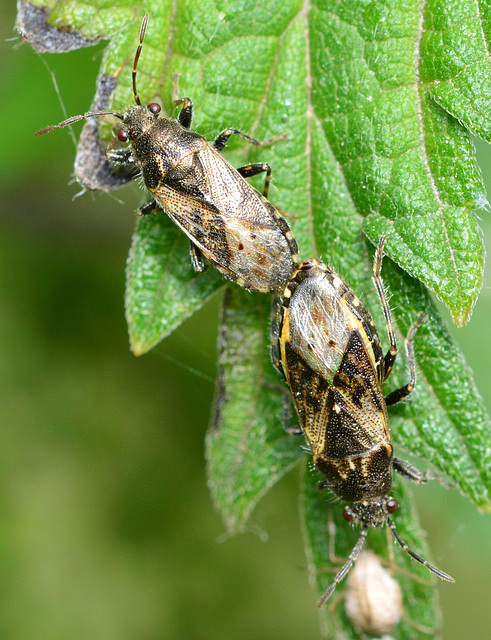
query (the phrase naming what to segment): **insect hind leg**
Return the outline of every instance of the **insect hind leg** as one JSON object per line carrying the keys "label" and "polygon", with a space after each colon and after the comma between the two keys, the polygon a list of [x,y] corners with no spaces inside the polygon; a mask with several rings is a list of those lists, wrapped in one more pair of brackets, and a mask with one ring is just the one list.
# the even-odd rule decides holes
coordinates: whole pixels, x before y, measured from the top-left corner
{"label": "insect hind leg", "polygon": [[272,171],[270,165],[266,163],[254,163],[238,168],[237,170],[242,177],[246,178],[254,176],[264,172],[266,172],[266,177],[263,189],[263,196],[267,198],[270,184]]}
{"label": "insect hind leg", "polygon": [[386,322],[387,330],[390,341],[390,346],[384,358],[384,380],[386,380],[392,371],[396,358],[398,350],[394,331],[392,323],[390,308],[387,296],[381,275],[381,269],[384,252],[383,251],[386,240],[386,236],[381,236],[374,256],[373,273],[373,281],[382,306]]}
{"label": "insect hind leg", "polygon": [[405,343],[406,350],[410,375],[410,382],[400,388],[395,390],[386,396],[385,399],[386,406],[390,406],[399,402],[408,396],[414,390],[416,382],[416,371],[414,351],[413,341],[418,329],[426,317],[423,312],[418,318],[411,328],[406,338]]}
{"label": "insect hind leg", "polygon": [[279,295],[274,295],[272,300],[271,311],[271,326],[270,335],[271,349],[270,353],[273,366],[284,376],[283,368],[282,368],[280,360],[279,344],[279,340],[281,317],[281,311],[282,307],[281,303],[281,299]]}
{"label": "insect hind leg", "polygon": [[204,257],[202,251],[190,240],[190,256],[192,265],[194,269],[197,273],[201,273],[205,271],[208,265],[204,261]]}
{"label": "insect hind leg", "polygon": [[[374,258],[373,271],[373,281],[382,306],[386,322],[387,330],[390,341],[390,346],[384,358],[384,381],[388,378],[393,368],[398,351],[397,344],[393,327],[389,303],[381,275],[381,269],[384,252],[383,251],[386,240],[386,236],[381,236],[379,242]],[[386,406],[390,406],[399,402],[408,396],[414,389],[416,381],[414,349],[413,344],[414,338],[417,330],[425,318],[425,314],[423,312],[411,328],[406,338],[405,343],[408,360],[410,375],[410,382],[404,386],[392,392],[385,397]]]}
{"label": "insect hind leg", "polygon": [[152,199],[138,209],[137,213],[141,216],[146,216],[151,214],[157,211],[161,210],[161,209],[154,198],[152,198]]}

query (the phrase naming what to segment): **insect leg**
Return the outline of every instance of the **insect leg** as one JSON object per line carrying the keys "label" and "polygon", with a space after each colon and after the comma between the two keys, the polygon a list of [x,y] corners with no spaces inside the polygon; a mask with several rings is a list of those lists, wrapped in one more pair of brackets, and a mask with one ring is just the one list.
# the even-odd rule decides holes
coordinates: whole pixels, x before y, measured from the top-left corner
{"label": "insect leg", "polygon": [[387,330],[390,341],[390,347],[385,356],[384,361],[384,381],[390,374],[395,362],[398,350],[392,323],[390,309],[388,300],[381,275],[381,270],[383,255],[383,250],[387,236],[381,236],[379,242],[374,258],[373,271],[373,281],[382,306],[386,322]]}
{"label": "insect leg", "polygon": [[406,338],[405,343],[410,375],[410,382],[404,386],[392,392],[385,397],[386,406],[390,406],[399,402],[408,396],[414,389],[416,381],[416,371],[413,342],[416,332],[425,318],[425,314],[423,312],[418,318],[411,328]]}
{"label": "insect leg", "polygon": [[281,361],[279,343],[282,307],[280,295],[274,295],[272,300],[271,323],[271,329],[270,333],[271,343],[271,350],[270,354],[273,365],[284,377],[283,367],[282,369]]}
{"label": "insect leg", "polygon": [[151,214],[156,210],[160,210],[161,209],[158,205],[155,199],[152,198],[151,200],[144,205],[138,209],[138,215],[145,216]]}
{"label": "insect leg", "polygon": [[204,272],[207,268],[208,264],[205,264],[202,252],[191,240],[190,243],[190,256],[193,268],[196,272],[200,273]]}
{"label": "insect leg", "polygon": [[[279,339],[281,319],[281,310],[282,308],[280,296],[274,294],[272,302],[271,323],[271,349],[270,353],[272,362],[274,366],[284,378],[284,373],[281,360],[279,345]],[[288,391],[282,387],[283,397],[284,401],[283,405],[284,419],[283,421],[284,429],[289,435],[304,435],[302,428],[298,425],[290,426],[291,410],[291,397]]]}
{"label": "insect leg", "polygon": [[131,161],[131,150],[128,148],[124,149],[114,149],[116,150],[110,149],[106,150],[106,157],[112,162],[119,164],[129,164]]}
{"label": "insect leg", "polygon": [[416,468],[407,462],[398,458],[393,458],[392,468],[402,476],[414,482],[419,484],[423,484],[434,477],[432,473],[428,470],[421,472]]}
{"label": "insect leg", "polygon": [[226,145],[231,135],[235,134],[239,136],[254,146],[260,146],[260,143],[251,137],[237,129],[233,128],[227,128],[219,134],[212,144],[213,147],[218,151],[222,151]]}
{"label": "insect leg", "polygon": [[291,415],[292,415],[291,408],[291,398],[288,392],[284,389],[283,398],[283,426],[284,430],[288,435],[293,436],[303,436],[304,432],[299,424],[290,425]]}
{"label": "insect leg", "polygon": [[181,98],[173,101],[175,106],[183,105],[181,110],[178,116],[178,121],[184,128],[189,129],[192,123],[193,107],[193,101],[189,98]]}
{"label": "insect leg", "polygon": [[252,164],[246,165],[237,169],[240,175],[245,178],[251,177],[259,174],[266,171],[266,177],[264,186],[263,191],[263,196],[266,197],[268,196],[269,187],[271,179],[271,168],[268,164],[264,163],[256,163]]}
{"label": "insect leg", "polygon": [[430,470],[428,470],[421,472],[407,462],[398,458],[394,458],[393,461],[392,466],[394,470],[407,479],[419,484],[423,484],[430,480],[437,480],[444,488],[452,488],[452,484],[446,480]]}

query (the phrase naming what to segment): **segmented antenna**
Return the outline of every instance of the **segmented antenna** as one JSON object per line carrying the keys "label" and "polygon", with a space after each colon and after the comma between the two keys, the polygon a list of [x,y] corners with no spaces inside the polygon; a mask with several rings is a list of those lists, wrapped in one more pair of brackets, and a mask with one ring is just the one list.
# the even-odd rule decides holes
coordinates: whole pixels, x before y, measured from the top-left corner
{"label": "segmented antenna", "polygon": [[138,63],[142,49],[144,39],[149,17],[147,13],[143,19],[140,31],[140,42],[135,54],[132,75],[133,92],[136,104],[141,106],[140,98],[137,91],[136,84],[137,69]]}
{"label": "segmented antenna", "polygon": [[338,584],[342,581],[353,565],[363,548],[368,531],[368,527],[366,524],[362,529],[358,540],[347,561],[336,575],[333,582],[329,587],[321,598],[318,603],[317,608],[321,608],[333,593]]}
{"label": "segmented antenna", "polygon": [[101,111],[99,112],[88,112],[84,114],[71,117],[60,123],[56,125],[52,125],[38,131],[33,135],[38,136],[43,135],[52,131],[56,129],[65,127],[81,120],[86,119],[92,117],[97,117],[109,115],[112,115],[122,120],[124,119],[123,115],[117,112],[109,111]]}
{"label": "segmented antenna", "polygon": [[[368,531],[368,526],[364,525],[361,531],[360,536],[347,561],[336,575],[334,580],[319,601],[317,607],[321,608],[330,597],[339,583],[340,583],[352,567],[359,555],[363,547]],[[388,517],[386,521],[392,532],[396,540],[403,550],[407,552],[411,557],[429,569],[433,573],[443,580],[450,582],[456,582],[452,577],[429,563],[416,553],[410,549],[406,543],[401,538],[397,532],[395,525],[392,520]]]}
{"label": "segmented antenna", "polygon": [[407,552],[411,557],[429,569],[429,570],[442,579],[449,582],[455,582],[455,580],[450,576],[429,563],[420,556],[410,549],[406,543],[402,540],[396,530],[395,525],[391,519],[387,517],[387,524],[391,529],[394,536],[396,540],[403,550]]}
{"label": "segmented antenna", "polygon": [[[81,120],[93,117],[112,115],[124,121],[124,116],[120,113],[112,111],[99,111],[97,112],[88,112],[84,114],[71,117],[56,125],[52,125],[38,131],[33,135],[40,136],[50,132],[56,129],[65,127]],[[143,19],[140,31],[140,42],[135,54],[132,75],[133,91],[135,100],[137,105],[141,106],[141,102],[136,87],[136,78],[138,62],[139,60],[148,23],[149,16],[146,14]]]}

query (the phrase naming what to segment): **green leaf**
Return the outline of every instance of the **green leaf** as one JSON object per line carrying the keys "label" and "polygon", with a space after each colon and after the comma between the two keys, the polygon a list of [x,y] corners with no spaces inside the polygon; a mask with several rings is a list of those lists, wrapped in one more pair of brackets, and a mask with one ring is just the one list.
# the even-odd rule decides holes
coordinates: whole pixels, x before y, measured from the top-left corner
{"label": "green leaf", "polygon": [[489,3],[484,0],[464,3],[453,0],[435,0],[427,4],[427,14],[425,18],[425,31],[421,43],[422,56],[421,77],[424,84],[428,86],[431,97],[444,109],[472,132],[491,143],[491,113],[489,106],[491,95],[491,69],[490,48],[491,40],[489,26],[491,11]]}
{"label": "green leaf", "polygon": [[[173,113],[171,101],[173,73],[180,73],[180,92],[194,97],[199,132],[212,136],[232,122],[259,138],[287,134],[288,141],[267,152],[276,171],[279,204],[296,217],[295,232],[306,257],[317,251],[312,220],[332,215],[325,204],[337,194],[325,193],[321,202],[313,198],[313,185],[330,181],[323,162],[312,152],[319,144],[327,144],[366,232],[374,244],[382,233],[390,235],[387,253],[409,273],[423,282],[447,304],[457,325],[467,323],[482,283],[483,245],[472,209],[486,204],[486,196],[467,129],[486,137],[489,125],[488,101],[490,65],[488,51],[489,32],[487,3],[398,0],[387,4],[323,0],[305,13],[299,0],[263,6],[261,20],[252,20],[241,2],[180,2],[175,6],[168,0],[151,4],[150,21],[139,67],[138,88],[143,101],[152,100],[159,91],[168,112]],[[101,71],[105,76],[119,75],[112,108],[132,104],[130,65],[120,68],[136,49],[138,25],[145,7],[136,12],[130,1],[110,7],[66,2],[34,3],[52,9],[48,19],[51,24],[72,28],[88,39],[111,38]],[[251,152],[250,156],[265,157],[264,150]]]}
{"label": "green leaf", "polygon": [[[405,273],[386,257],[381,275],[389,288],[399,346],[422,309],[428,317],[415,339],[419,381],[411,399],[389,412],[397,455],[401,446],[429,461],[481,509],[490,510],[490,423],[471,375],[428,292],[417,279],[445,302],[457,326],[467,322],[481,286],[484,256],[482,238],[472,209],[484,206],[487,200],[468,131],[488,136],[487,98],[489,73],[490,11],[486,0],[455,2],[326,0],[310,5],[292,0],[251,5],[241,1],[159,1],[150,3],[86,4],[51,2],[50,23],[73,27],[87,38],[110,38],[101,73],[119,78],[110,108],[119,109],[133,103],[130,64],[137,43],[140,18],[147,9],[151,16],[138,71],[138,89],[143,103],[159,95],[168,114],[173,115],[172,74],[179,73],[179,92],[195,101],[195,129],[211,140],[225,127],[237,127],[260,140],[286,135],[286,139],[258,150],[247,147],[243,141],[232,141],[225,155],[237,166],[254,161],[267,161],[273,168],[272,201],[287,212],[303,258],[321,257],[342,275],[371,311],[386,346],[383,314],[371,281],[373,248],[363,238],[362,230],[373,244],[385,233],[387,254]],[[220,344],[220,374],[212,429],[208,438],[208,464],[212,491],[230,532],[243,529],[259,497],[300,457],[303,443],[282,433],[282,396],[276,387],[282,382],[268,361],[267,328],[269,297],[249,294],[231,286],[224,307]],[[213,271],[195,275],[189,267],[185,237],[161,215],[140,222],[131,251],[128,272],[127,309],[134,351],[144,352],[196,310],[223,282]],[[305,495],[307,525],[318,540],[313,547],[320,567],[326,558],[319,551],[327,541],[325,508],[314,514],[312,487],[306,484]],[[434,614],[417,604],[431,601],[410,582],[404,586],[406,610],[414,605],[414,621],[434,627]],[[399,532],[418,551],[415,515],[403,510],[396,520]],[[409,380],[403,352],[385,389],[390,391]],[[421,570],[402,553],[397,561],[416,574]],[[371,531],[368,542],[381,554],[380,532]],[[346,556],[357,533],[337,550]],[[109,125],[100,128],[107,143],[113,136]],[[402,626],[397,637],[417,638]]]}
{"label": "green leaf", "polygon": [[127,266],[126,316],[130,332],[131,348],[137,356],[146,352],[172,331],[195,311],[203,305],[214,292],[224,284],[222,276],[215,270],[210,268],[203,274],[196,274],[191,265],[189,253],[189,242],[186,237],[170,220],[164,213],[158,213],[153,216],[140,218],[134,235]]}
{"label": "green leaf", "polygon": [[[322,477],[307,467],[304,474],[301,509],[304,517],[304,537],[306,542],[311,580],[320,596],[324,593],[351,552],[360,534],[360,527],[351,527],[342,516],[343,509],[341,505],[332,503],[324,492],[319,491],[317,482]],[[403,594],[403,619],[392,634],[400,640],[425,640],[429,637],[440,638],[437,594],[434,588],[434,579],[425,567],[416,562],[400,548],[389,532],[383,529],[372,529],[368,534],[364,549],[372,549],[380,558],[385,560],[393,576],[400,584]],[[397,480],[390,495],[397,497],[400,507],[394,519],[399,534],[410,548],[429,561],[429,550],[421,533],[413,502],[404,482]],[[344,609],[346,582],[341,582],[328,602],[320,609],[321,621],[326,636],[335,640],[358,640],[368,636],[356,632]],[[388,562],[392,552],[394,556],[394,562]]]}
{"label": "green leaf", "polygon": [[[418,369],[416,388],[408,401],[391,408],[391,426],[397,454],[397,444],[430,462],[448,477],[485,512],[491,512],[490,494],[491,490],[491,449],[488,445],[491,440],[491,423],[470,371],[460,350],[453,340],[433,301],[424,287],[415,284],[395,266],[388,263],[384,271],[385,282],[389,284],[389,290],[403,292],[396,311],[398,324],[405,336],[416,319],[412,310],[416,308],[427,313],[427,318],[416,334],[415,347]],[[385,389],[392,390],[408,381],[407,367],[403,372],[390,377]],[[378,326],[382,333],[383,321],[381,317]]]}
{"label": "green leaf", "polygon": [[398,1],[388,3],[336,2],[326,1],[317,4],[310,14],[313,106],[358,213],[365,218],[363,226],[365,232],[375,244],[381,234],[389,235],[387,253],[408,272],[420,279],[442,299],[449,308],[456,323],[460,326],[468,320],[482,283],[483,247],[478,228],[471,210],[485,201],[484,187],[475,162],[472,142],[466,130],[431,101],[421,74],[421,66],[437,63],[421,46],[433,3]]}
{"label": "green leaf", "polygon": [[219,371],[215,397],[212,424],[207,439],[208,479],[215,504],[221,514],[230,534],[243,530],[251,511],[262,496],[303,454],[303,438],[296,439],[287,435],[284,429],[284,402],[286,393],[272,367],[269,357],[269,326],[270,304],[266,296],[256,296],[229,285],[224,299],[218,348]]}

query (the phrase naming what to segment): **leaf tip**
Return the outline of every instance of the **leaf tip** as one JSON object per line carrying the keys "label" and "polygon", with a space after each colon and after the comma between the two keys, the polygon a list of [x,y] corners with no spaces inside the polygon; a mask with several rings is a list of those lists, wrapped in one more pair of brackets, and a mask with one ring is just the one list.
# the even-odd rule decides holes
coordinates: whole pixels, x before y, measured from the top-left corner
{"label": "leaf tip", "polygon": [[138,338],[130,333],[130,349],[135,356],[139,356],[143,355],[149,351],[156,344],[155,342],[149,343]]}
{"label": "leaf tip", "polygon": [[451,311],[451,316],[454,323],[459,329],[465,326],[470,319],[473,311],[474,303],[471,305],[462,306],[455,308],[450,308],[447,304],[447,306]]}

